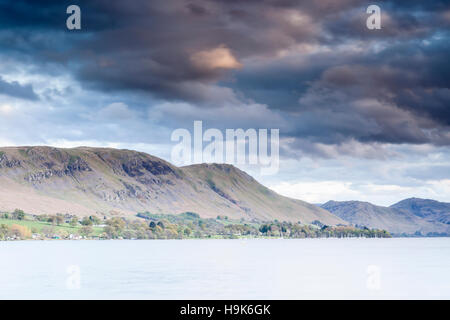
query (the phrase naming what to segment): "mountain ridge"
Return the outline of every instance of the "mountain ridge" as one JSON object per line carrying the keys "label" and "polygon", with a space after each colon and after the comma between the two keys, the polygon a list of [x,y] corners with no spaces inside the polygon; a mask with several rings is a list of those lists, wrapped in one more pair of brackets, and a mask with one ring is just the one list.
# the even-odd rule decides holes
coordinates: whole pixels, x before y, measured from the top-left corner
{"label": "mountain ridge", "polygon": [[329,201],[322,205],[321,207],[336,215],[342,219],[352,224],[372,228],[384,229],[394,234],[407,234],[411,235],[416,234],[426,235],[431,234],[450,234],[450,225],[435,221],[427,220],[422,217],[418,216],[407,210],[400,210],[396,208],[379,206],[373,204],[368,202],[358,201]]}
{"label": "mountain ridge", "polygon": [[300,200],[284,197],[262,185],[246,173],[233,166],[224,164],[201,164],[182,167],[177,167],[164,160],[142,152],[124,149],[82,147],[72,148],[57,148],[45,146],[26,147],[0,147],[0,211],[9,211],[19,208],[31,213],[40,214],[68,213],[82,215],[100,214],[105,215],[128,215],[146,211],[157,213],[175,214],[189,211],[198,213],[203,217],[215,217],[221,215],[248,220],[275,220],[309,223],[317,219],[327,225],[346,224],[346,222],[325,210]]}
{"label": "mountain ridge", "polygon": [[404,199],[395,204],[391,205],[390,207],[398,210],[403,211],[409,212],[428,221],[440,222],[446,224],[450,224],[450,203],[442,202],[430,199],[425,199],[413,197],[413,198]]}

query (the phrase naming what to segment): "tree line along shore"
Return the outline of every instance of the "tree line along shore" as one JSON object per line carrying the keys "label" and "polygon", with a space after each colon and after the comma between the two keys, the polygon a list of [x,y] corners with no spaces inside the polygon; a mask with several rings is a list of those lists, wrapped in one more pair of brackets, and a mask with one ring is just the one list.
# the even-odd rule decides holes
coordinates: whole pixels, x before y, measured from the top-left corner
{"label": "tree line along shore", "polygon": [[225,216],[218,216],[214,218],[201,218],[198,214],[190,212],[179,214],[165,214],[139,213],[135,216],[127,218],[122,217],[90,216],[79,217],[75,215],[64,214],[48,215],[36,215],[28,214],[17,208],[13,213],[0,213],[0,240],[46,240],[50,239],[63,240],[104,239],[201,239],[216,238],[220,239],[253,238],[354,238],[362,237],[369,238],[382,238],[391,237],[388,231],[350,226],[327,226],[318,221],[307,224],[301,222],[261,221],[232,220]]}

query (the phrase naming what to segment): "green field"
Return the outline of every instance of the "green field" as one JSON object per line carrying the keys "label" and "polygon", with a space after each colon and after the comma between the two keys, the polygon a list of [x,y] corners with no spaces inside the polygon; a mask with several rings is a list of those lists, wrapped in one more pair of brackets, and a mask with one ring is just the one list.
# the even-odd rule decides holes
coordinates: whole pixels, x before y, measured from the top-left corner
{"label": "green field", "polygon": [[[5,224],[9,226],[15,224],[27,227],[34,232],[40,233],[43,227],[53,227],[57,231],[65,231],[71,234],[78,234],[82,226],[78,225],[74,227],[66,223],[59,225],[52,225],[51,223],[45,222],[36,221],[28,220],[17,220],[0,218],[0,224]],[[97,236],[101,234],[104,228],[93,226],[94,233],[92,235]]]}

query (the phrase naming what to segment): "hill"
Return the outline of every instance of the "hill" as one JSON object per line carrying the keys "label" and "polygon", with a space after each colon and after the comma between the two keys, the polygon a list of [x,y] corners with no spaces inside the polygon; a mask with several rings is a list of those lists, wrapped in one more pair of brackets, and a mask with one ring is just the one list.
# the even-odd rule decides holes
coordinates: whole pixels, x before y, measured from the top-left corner
{"label": "hill", "polygon": [[446,224],[450,224],[450,203],[446,203],[428,199],[413,198],[409,198],[401,201],[389,207],[391,208],[411,213],[428,221],[435,222],[440,222]]}
{"label": "hill", "polygon": [[205,218],[223,215],[231,218],[262,221],[275,220],[309,223],[317,219],[327,225],[345,224],[344,221],[325,210],[302,201],[292,199],[279,195],[260,184],[246,173],[230,165],[216,164],[205,164],[182,167],[177,167],[159,158],[141,152],[103,148],[82,147],[69,149],[46,147],[0,147],[0,211],[13,211],[16,207],[33,214],[47,214],[64,213],[82,215],[98,214],[105,215],[128,215],[146,211],[159,214],[176,214],[184,212],[194,212]]}
{"label": "hill", "polygon": [[414,234],[418,232],[423,235],[438,233],[450,234],[450,226],[439,222],[432,221],[428,221],[407,211],[397,209],[388,207],[377,206],[367,202],[355,201],[346,201],[340,202],[334,201],[330,201],[320,206],[353,225],[364,226],[371,228],[385,229],[393,234]]}

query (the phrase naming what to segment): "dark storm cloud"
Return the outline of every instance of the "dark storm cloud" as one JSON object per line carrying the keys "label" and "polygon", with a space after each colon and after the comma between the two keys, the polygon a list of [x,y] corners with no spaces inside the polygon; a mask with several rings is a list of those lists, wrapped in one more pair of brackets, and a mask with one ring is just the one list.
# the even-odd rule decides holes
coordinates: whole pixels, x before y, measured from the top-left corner
{"label": "dark storm cloud", "polygon": [[0,94],[1,94],[13,97],[20,98],[28,100],[38,100],[38,96],[37,95],[34,91],[31,85],[22,85],[19,83],[15,81],[11,82],[4,81],[1,76],[0,79]]}
{"label": "dark storm cloud", "polygon": [[[345,41],[349,39],[369,40],[380,39],[378,40],[388,39],[397,40],[401,39],[405,40],[409,39],[426,37],[431,35],[438,29],[448,26],[448,21],[442,18],[441,13],[449,9],[448,2],[444,1],[380,1],[375,3],[359,1],[347,10],[338,10],[329,14],[323,22],[323,27],[334,36],[328,41],[335,42]],[[366,21],[367,15],[361,15],[361,11],[365,10],[369,4],[376,4],[381,7],[382,19],[382,29],[375,32],[366,28]]]}
{"label": "dark storm cloud", "polygon": [[[0,7],[0,26],[7,30],[13,30],[19,39],[36,46],[33,55],[44,60],[52,59],[65,62],[70,59],[77,62],[74,72],[86,83],[105,90],[128,89],[143,90],[167,99],[187,99],[192,101],[201,100],[202,94],[186,90],[187,83],[193,82],[210,83],[218,80],[230,72],[226,68],[200,68],[192,63],[192,55],[203,50],[211,50],[223,45],[227,47],[235,59],[239,60],[256,55],[271,55],[282,49],[298,43],[315,41],[320,35],[316,25],[316,17],[305,14],[296,17],[297,9],[319,13],[342,9],[330,3],[322,7],[291,1],[188,1],[181,0],[166,1],[93,1],[3,1]],[[65,8],[70,4],[78,4],[82,10],[82,30],[78,32],[65,31]],[[64,32],[64,38],[56,49],[51,42],[45,47],[38,41],[32,42],[29,33],[45,32]],[[344,1],[343,6],[348,5],[352,1]],[[88,33],[88,37],[81,37],[82,33]],[[15,43],[8,43],[12,50]],[[24,49],[16,43],[17,49]]]}
{"label": "dark storm cloud", "polygon": [[[367,30],[365,9],[372,1],[341,0],[304,1],[282,0],[234,0],[110,1],[102,0],[80,1],[0,1],[0,53],[32,65],[40,72],[50,72],[52,64],[62,66],[86,88],[119,94],[137,91],[161,100],[186,102],[205,108],[219,108],[232,103],[259,103],[284,116],[288,125],[280,130],[283,136],[298,139],[296,146],[316,153],[314,143],[339,144],[353,140],[364,143],[400,143],[450,145],[449,41],[450,9],[447,1],[378,1],[383,13],[381,30]],[[65,29],[66,9],[69,4],[79,4],[82,14],[82,31],[69,31]]]}
{"label": "dark storm cloud", "polygon": [[310,112],[321,113],[332,112],[336,114],[347,114],[346,121],[351,123],[355,115],[371,121],[376,125],[377,130],[367,135],[366,129],[355,127],[358,132],[353,135],[361,141],[375,141],[395,143],[421,143],[450,144],[449,134],[450,116],[449,66],[446,55],[450,52],[446,38],[427,45],[416,43],[407,48],[403,45],[399,47],[394,46],[379,56],[372,54],[366,59],[354,64],[350,61],[346,64],[327,68],[318,79],[308,88],[308,92],[300,98],[300,108]]}

